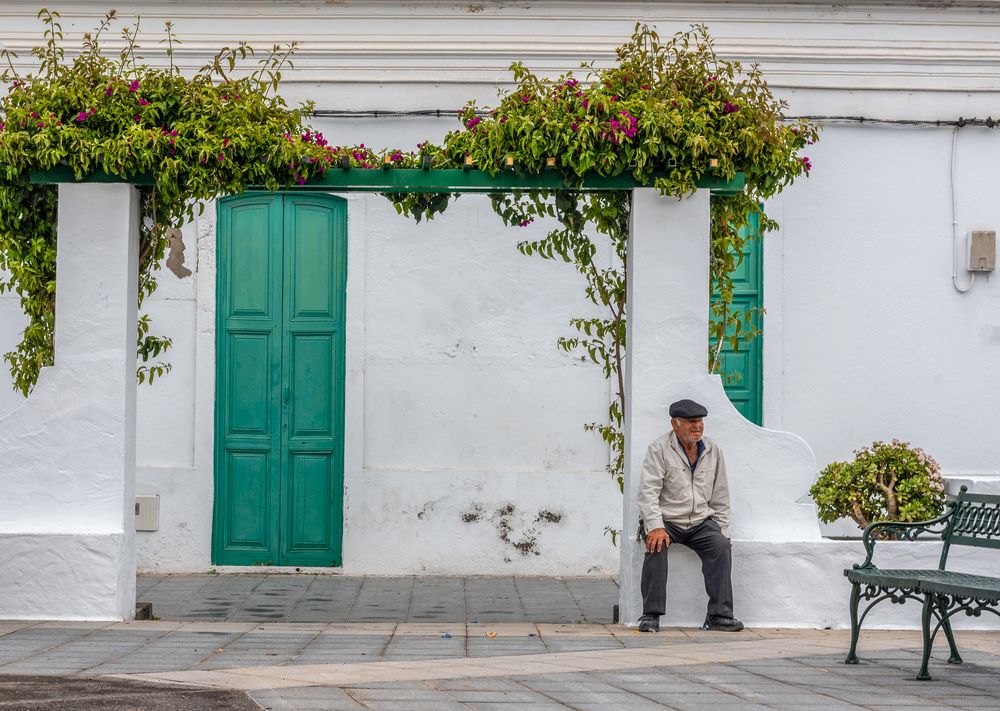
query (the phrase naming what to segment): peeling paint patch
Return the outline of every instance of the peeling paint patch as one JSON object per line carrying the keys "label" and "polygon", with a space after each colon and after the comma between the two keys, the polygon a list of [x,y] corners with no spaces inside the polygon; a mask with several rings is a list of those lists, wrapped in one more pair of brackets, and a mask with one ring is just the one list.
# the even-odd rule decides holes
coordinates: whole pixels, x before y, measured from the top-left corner
{"label": "peeling paint patch", "polygon": [[184,265],[184,254],[185,248],[182,237],[182,233],[178,228],[174,228],[168,231],[168,256],[166,262],[167,268],[179,278],[185,278],[191,276],[193,272]]}
{"label": "peeling paint patch", "polygon": [[535,518],[535,522],[551,523],[555,524],[560,523],[563,517],[563,514],[551,511],[547,509],[539,510]]}
{"label": "peeling paint patch", "polygon": [[[497,508],[489,517],[489,521],[493,523],[496,529],[497,535],[501,542],[524,557],[531,555],[540,556],[542,553],[538,545],[538,539],[541,533],[540,526],[561,523],[565,514],[545,508],[537,510],[532,520],[527,512],[521,513],[514,503],[506,503]],[[476,523],[484,519],[484,505],[475,501],[470,509],[460,514],[461,521],[468,524]],[[512,563],[510,555],[504,555],[504,562]],[[527,520],[531,520],[531,525],[526,524]]]}
{"label": "peeling paint patch", "polygon": [[473,523],[482,519],[483,513],[483,507],[479,504],[475,504],[471,510],[464,512],[460,515],[461,520],[466,523]]}

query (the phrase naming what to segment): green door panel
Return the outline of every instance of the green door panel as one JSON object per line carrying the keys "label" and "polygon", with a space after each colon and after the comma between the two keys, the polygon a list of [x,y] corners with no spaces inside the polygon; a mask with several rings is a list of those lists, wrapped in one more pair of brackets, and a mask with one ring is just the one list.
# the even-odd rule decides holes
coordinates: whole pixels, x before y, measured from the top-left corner
{"label": "green door panel", "polygon": [[346,281],[346,204],[340,199],[327,196],[290,196],[270,193],[220,200],[218,227],[218,346],[216,428],[216,493],[213,551],[214,563],[234,565],[339,565],[341,561],[343,468],[344,296]]}
{"label": "green door panel", "polygon": [[338,560],[341,545],[343,393],[343,321],[346,274],[346,207],[338,202],[334,210],[328,201],[304,195],[285,197],[284,281],[287,295],[284,308],[283,383],[285,398],[283,440],[287,459],[282,518],[282,557],[303,565],[332,565],[326,560]]}
{"label": "green door panel", "polygon": [[[744,417],[758,425],[762,424],[762,335],[752,339],[741,337],[738,348],[734,350],[728,341],[724,343],[720,355],[720,366],[718,371],[722,376],[725,390],[731,402]],[[753,215],[748,225],[741,230],[742,234],[749,237],[744,246],[743,257],[730,274],[733,280],[733,302],[731,308],[738,314],[745,314],[749,310],[761,307],[763,298],[763,267],[758,215]],[[727,337],[732,336],[732,328],[727,333]],[[756,324],[762,324],[758,315]],[[717,297],[713,294],[711,298],[714,302]]]}
{"label": "green door panel", "polygon": [[271,465],[269,452],[229,451],[226,455],[229,487],[225,493],[228,518],[232,523],[226,532],[225,546],[266,556],[271,547],[266,508],[269,497],[268,484],[274,479],[268,475]]}

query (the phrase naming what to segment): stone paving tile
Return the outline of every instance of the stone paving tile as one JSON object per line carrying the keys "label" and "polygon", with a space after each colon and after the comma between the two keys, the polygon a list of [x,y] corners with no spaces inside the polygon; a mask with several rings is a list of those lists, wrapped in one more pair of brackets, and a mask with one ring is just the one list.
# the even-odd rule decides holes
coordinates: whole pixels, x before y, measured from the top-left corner
{"label": "stone paving tile", "polygon": [[549,699],[576,707],[587,705],[597,705],[604,709],[616,709],[626,705],[634,705],[655,706],[655,703],[629,692],[609,687],[608,690],[596,691],[591,691],[575,689],[571,690],[547,689],[544,693]]}
{"label": "stone paving tile", "polygon": [[351,686],[347,688],[352,697],[363,702],[392,700],[397,701],[436,701],[446,697],[442,692],[436,689],[414,684],[408,687],[395,686],[391,687],[376,686],[370,687],[359,687]]}
{"label": "stone paving tile", "polygon": [[549,652],[562,652],[585,651],[605,649],[621,649],[625,647],[617,640],[613,638],[598,638],[594,637],[574,640],[568,639],[555,639],[548,637],[544,639],[544,644]]}
{"label": "stone paving tile", "polygon": [[515,679],[500,677],[473,677],[469,678],[441,679],[433,682],[434,687],[444,691],[523,691],[527,688]]}
{"label": "stone paving tile", "polygon": [[503,703],[515,705],[519,708],[525,704],[537,704],[551,702],[549,698],[541,694],[523,688],[519,690],[447,690],[447,694],[455,700],[467,704],[492,703],[496,704]]}
{"label": "stone paving tile", "polygon": [[365,702],[365,706],[372,711],[468,711],[468,707],[460,703],[439,699],[434,701],[396,701],[390,700]]}
{"label": "stone paving tile", "polygon": [[250,698],[264,709],[272,709],[276,711],[352,711],[366,708],[363,704],[353,699],[344,691],[335,687],[298,687],[289,689],[267,690],[258,690],[249,692]]}
{"label": "stone paving tile", "polygon": [[[516,705],[517,711],[551,711],[555,709],[564,709],[568,707],[556,702],[549,702],[547,703],[525,703]],[[471,708],[477,711],[507,711],[512,707],[507,703],[481,702],[477,703],[467,703],[465,708]]]}

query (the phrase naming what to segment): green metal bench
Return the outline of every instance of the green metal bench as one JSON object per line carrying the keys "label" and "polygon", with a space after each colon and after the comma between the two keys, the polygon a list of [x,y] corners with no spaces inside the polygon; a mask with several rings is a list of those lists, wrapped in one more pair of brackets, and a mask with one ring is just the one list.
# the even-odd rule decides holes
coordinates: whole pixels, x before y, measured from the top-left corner
{"label": "green metal bench", "polygon": [[[852,584],[850,607],[852,629],[851,644],[845,663],[858,664],[856,649],[861,625],[870,610],[879,603],[888,600],[895,604],[901,604],[910,599],[921,601],[923,605],[921,620],[924,651],[917,680],[931,680],[927,667],[933,642],[938,631],[944,629],[950,648],[949,663],[962,663],[949,619],[960,612],[977,618],[985,611],[1000,615],[1000,578],[962,573],[945,569],[950,548],[955,545],[1000,549],[1000,496],[969,494],[963,485],[956,499],[948,504],[949,509],[943,516],[927,521],[908,523],[883,521],[871,524],[863,532],[863,542],[868,555],[864,562],[844,571],[845,575]],[[938,569],[879,569],[872,562],[875,544],[879,539],[914,540],[923,535],[942,538],[943,544]],[[871,600],[859,618],[858,609],[860,600]],[[932,616],[936,623],[931,630]]]}

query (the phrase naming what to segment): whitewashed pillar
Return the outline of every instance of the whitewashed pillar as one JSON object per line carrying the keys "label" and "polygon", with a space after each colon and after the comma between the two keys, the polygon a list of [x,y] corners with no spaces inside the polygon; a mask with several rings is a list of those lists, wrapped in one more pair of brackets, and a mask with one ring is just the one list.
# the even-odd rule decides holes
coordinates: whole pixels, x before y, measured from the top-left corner
{"label": "whitewashed pillar", "polygon": [[[721,445],[727,461],[732,499],[735,566],[739,572],[740,541],[820,541],[820,533],[812,506],[799,503],[815,476],[815,460],[809,447],[795,435],[764,430],[744,419],[729,402],[719,377],[707,373],[709,302],[710,193],[703,189],[684,199],[662,197],[653,188],[633,191],[628,257],[628,321],[625,384],[626,389],[623,536],[620,567],[620,616],[623,623],[634,623],[641,613],[639,582],[643,551],[635,539],[639,519],[636,499],[642,462],[649,443],[669,429],[668,403],[684,398],[693,399],[707,406],[706,434]],[[666,623],[697,624],[704,616],[704,592],[695,558],[684,549],[672,554]],[[736,581],[738,614],[740,610],[742,578]]]}
{"label": "whitewashed pillar", "polygon": [[138,224],[138,193],[129,185],[69,184],[59,186],[56,301],[55,366],[43,369],[36,388],[20,408],[0,420],[0,449],[5,455],[0,466],[0,542],[5,568],[0,576],[0,619],[132,619],[135,608],[135,548],[134,515]]}

